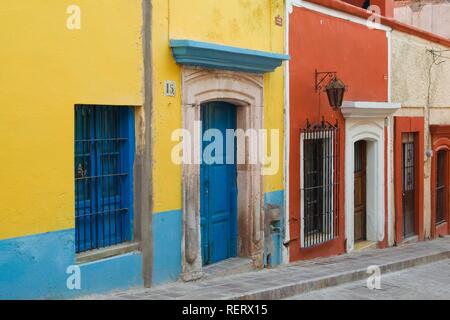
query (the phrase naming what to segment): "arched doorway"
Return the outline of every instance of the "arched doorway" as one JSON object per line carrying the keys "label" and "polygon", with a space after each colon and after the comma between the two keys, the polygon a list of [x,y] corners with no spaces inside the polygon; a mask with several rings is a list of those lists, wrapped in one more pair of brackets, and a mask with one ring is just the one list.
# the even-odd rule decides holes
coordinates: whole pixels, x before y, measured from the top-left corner
{"label": "arched doorway", "polygon": [[340,111],[346,120],[345,129],[345,220],[346,246],[348,252],[353,251],[358,240],[372,241],[374,245],[385,241],[385,233],[388,215],[385,203],[385,185],[389,171],[385,169],[385,144],[386,138],[385,119],[399,108],[400,104],[376,102],[353,102],[345,101]]}
{"label": "arched doorway", "polygon": [[[196,68],[183,68],[182,79],[182,101],[183,129],[187,130],[196,140],[200,141],[198,123],[202,118],[203,111],[212,102],[220,113],[220,119],[228,118],[231,114],[220,107],[233,108],[235,112],[235,129],[246,132],[250,129],[258,131],[264,127],[263,110],[263,76],[259,74],[251,74],[239,72],[218,70],[208,70]],[[243,157],[245,163],[236,165],[236,185],[237,189],[236,204],[236,219],[230,218],[231,223],[236,227],[237,233],[229,238],[230,248],[236,247],[235,255],[252,259],[254,267],[259,268],[263,266],[264,246],[264,230],[263,179],[260,162],[254,163],[250,160],[252,156],[252,150],[245,148],[244,152],[238,151],[238,155]],[[202,234],[201,222],[202,203],[201,199],[202,189],[200,161],[195,160],[190,164],[182,164],[183,180],[182,184],[183,206],[182,265],[182,279],[186,281],[197,279],[203,275],[203,265],[225,258],[234,253],[223,246],[219,255],[210,254],[211,259],[202,254],[202,246],[207,250],[214,249],[214,245],[207,245],[207,236]],[[194,143],[188,152],[196,157],[201,154],[201,147]],[[210,234],[209,239],[214,238],[214,234]],[[229,194],[233,192],[231,186]],[[234,184],[232,178],[230,185]],[[236,240],[236,245],[232,244]]]}
{"label": "arched doorway", "polygon": [[[372,131],[358,132],[357,127],[362,126],[360,122],[348,133],[353,134],[350,150],[346,150],[346,191],[346,223],[347,251],[351,251],[354,249],[361,249],[366,247],[376,245],[377,241],[382,241],[384,237],[384,153],[384,138],[383,134],[379,135]],[[378,127],[374,126],[373,130]]]}

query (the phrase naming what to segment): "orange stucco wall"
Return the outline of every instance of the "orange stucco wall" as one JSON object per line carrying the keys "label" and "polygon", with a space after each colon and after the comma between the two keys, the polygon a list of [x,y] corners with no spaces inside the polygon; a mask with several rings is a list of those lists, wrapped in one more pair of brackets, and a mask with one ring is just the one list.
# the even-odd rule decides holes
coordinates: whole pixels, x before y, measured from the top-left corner
{"label": "orange stucco wall", "polygon": [[[388,98],[388,42],[384,31],[371,29],[359,24],[325,15],[302,8],[295,8],[290,16],[289,37],[291,59],[290,64],[290,188],[290,259],[295,260],[338,253],[344,251],[344,168],[344,119],[339,111],[335,111],[329,106],[325,92],[318,95],[315,91],[315,68],[319,71],[336,71],[337,75],[348,87],[344,99],[348,101],[363,101],[386,102]],[[340,186],[339,223],[340,237],[323,245],[307,249],[300,249],[300,158],[300,129],[305,127],[308,119],[311,124],[321,121],[322,117],[334,125],[337,120],[340,130]]]}

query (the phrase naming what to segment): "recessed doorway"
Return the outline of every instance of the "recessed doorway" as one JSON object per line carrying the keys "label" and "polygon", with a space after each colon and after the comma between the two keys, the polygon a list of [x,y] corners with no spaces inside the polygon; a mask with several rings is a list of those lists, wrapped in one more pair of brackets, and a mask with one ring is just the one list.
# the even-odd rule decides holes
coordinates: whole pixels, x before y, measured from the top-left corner
{"label": "recessed doorway", "polygon": [[355,242],[367,240],[366,229],[367,218],[366,215],[366,141],[363,140],[356,142],[354,148],[355,152],[354,163],[354,238]]}
{"label": "recessed doorway", "polygon": [[[212,141],[218,145],[211,154],[207,152],[210,147],[209,142],[203,142],[202,152],[203,158],[200,170],[200,197],[201,211],[200,215],[202,256],[203,265],[215,263],[236,256],[237,252],[237,177],[235,158],[235,143],[234,149],[230,150],[217,141]],[[216,131],[221,137],[226,137],[226,130],[236,130],[236,109],[234,105],[224,102],[212,102],[203,104],[201,109],[203,132],[207,133]]]}

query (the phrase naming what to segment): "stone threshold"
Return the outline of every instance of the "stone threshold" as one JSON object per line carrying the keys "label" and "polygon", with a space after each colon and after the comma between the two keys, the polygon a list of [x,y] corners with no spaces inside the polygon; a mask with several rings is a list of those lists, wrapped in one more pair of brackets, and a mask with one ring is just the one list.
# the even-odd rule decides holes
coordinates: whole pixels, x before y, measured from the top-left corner
{"label": "stone threshold", "polygon": [[242,274],[242,273],[254,271],[253,263],[252,259],[248,258],[244,258],[234,257],[209,265],[203,267],[203,271],[205,275],[205,279],[210,279],[218,277],[222,277],[231,275]]}

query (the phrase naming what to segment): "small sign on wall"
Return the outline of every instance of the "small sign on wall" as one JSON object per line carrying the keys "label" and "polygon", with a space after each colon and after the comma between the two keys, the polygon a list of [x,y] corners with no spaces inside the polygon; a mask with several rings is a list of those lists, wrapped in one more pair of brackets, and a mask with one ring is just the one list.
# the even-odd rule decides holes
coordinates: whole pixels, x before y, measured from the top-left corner
{"label": "small sign on wall", "polygon": [[176,85],[175,81],[167,80],[166,79],[164,88],[165,86],[164,92],[165,96],[167,96],[174,97],[176,94]]}
{"label": "small sign on wall", "polygon": [[275,24],[278,26],[283,26],[283,18],[279,15],[278,14],[275,18]]}

